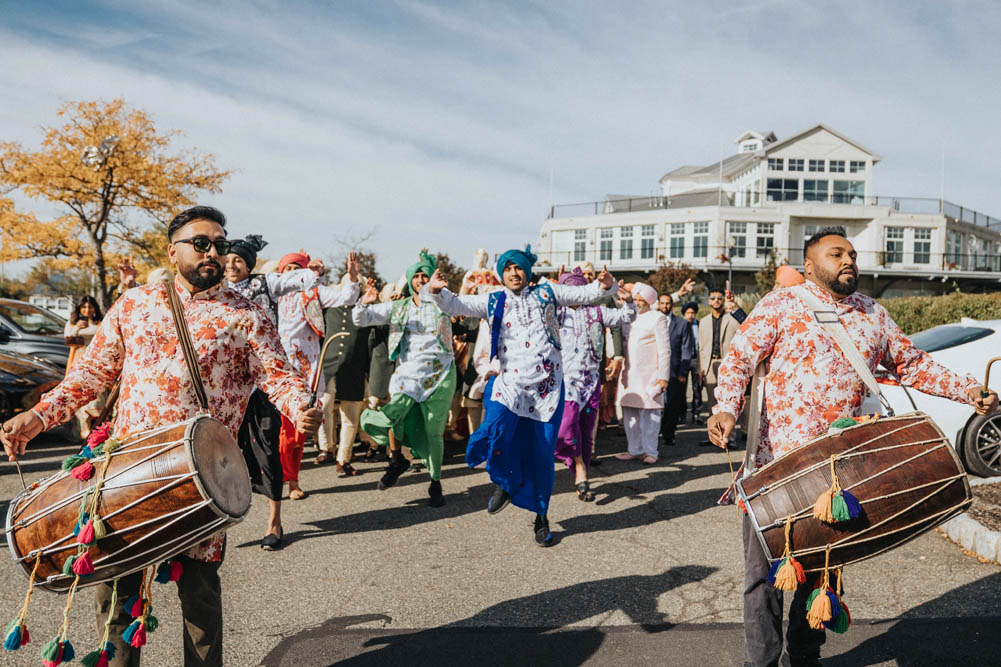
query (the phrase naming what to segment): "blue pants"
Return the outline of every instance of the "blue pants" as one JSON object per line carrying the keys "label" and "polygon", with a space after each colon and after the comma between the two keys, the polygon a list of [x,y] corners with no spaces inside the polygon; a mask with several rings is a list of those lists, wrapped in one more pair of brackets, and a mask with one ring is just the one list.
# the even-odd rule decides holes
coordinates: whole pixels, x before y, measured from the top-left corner
{"label": "blue pants", "polygon": [[541,515],[547,515],[555,479],[554,456],[564,405],[562,384],[558,407],[549,421],[543,422],[516,415],[504,405],[492,398],[494,378],[490,378],[484,392],[484,419],[481,425],[469,438],[466,456],[467,463],[471,468],[485,461],[491,480],[510,494],[514,505]]}

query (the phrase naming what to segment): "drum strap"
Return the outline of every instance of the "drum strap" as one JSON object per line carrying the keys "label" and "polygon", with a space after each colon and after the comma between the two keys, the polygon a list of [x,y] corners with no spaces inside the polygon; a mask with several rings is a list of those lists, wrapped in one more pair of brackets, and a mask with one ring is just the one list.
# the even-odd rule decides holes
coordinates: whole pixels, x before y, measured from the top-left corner
{"label": "drum strap", "polygon": [[172,280],[165,280],[164,284],[179,343],[182,349],[188,371],[191,378],[195,393],[201,410],[208,413],[209,407],[207,396],[201,377],[194,345],[175,286]]}
{"label": "drum strap", "polygon": [[797,285],[792,288],[797,296],[807,304],[815,321],[822,326],[834,340],[867,388],[881,403],[889,416],[893,416],[894,412],[890,404],[883,394],[874,376],[867,363],[851,339],[836,311],[824,306],[820,300],[803,285]]}

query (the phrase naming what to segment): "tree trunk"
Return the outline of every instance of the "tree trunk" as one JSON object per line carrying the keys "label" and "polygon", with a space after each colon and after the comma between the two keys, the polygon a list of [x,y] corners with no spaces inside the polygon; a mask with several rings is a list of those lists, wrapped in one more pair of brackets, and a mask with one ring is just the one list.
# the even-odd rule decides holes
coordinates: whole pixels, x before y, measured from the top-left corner
{"label": "tree trunk", "polygon": [[103,251],[103,244],[98,239],[96,234],[92,234],[92,239],[95,246],[95,265],[97,276],[99,294],[103,310],[105,314],[112,304],[111,292],[108,287],[106,272],[106,266],[105,257]]}

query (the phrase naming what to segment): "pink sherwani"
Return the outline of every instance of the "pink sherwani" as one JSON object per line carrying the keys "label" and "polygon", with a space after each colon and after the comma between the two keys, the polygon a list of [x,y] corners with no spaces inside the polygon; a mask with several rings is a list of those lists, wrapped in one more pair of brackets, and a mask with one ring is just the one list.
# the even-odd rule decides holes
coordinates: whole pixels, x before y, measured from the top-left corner
{"label": "pink sherwani", "polygon": [[667,381],[669,377],[670,359],[669,323],[665,315],[653,308],[645,313],[638,315],[632,325],[623,325],[623,333],[628,339],[625,365],[620,377],[618,396],[618,403],[624,407],[661,410],[663,406],[663,395],[655,399],[651,394],[655,382],[659,380]]}

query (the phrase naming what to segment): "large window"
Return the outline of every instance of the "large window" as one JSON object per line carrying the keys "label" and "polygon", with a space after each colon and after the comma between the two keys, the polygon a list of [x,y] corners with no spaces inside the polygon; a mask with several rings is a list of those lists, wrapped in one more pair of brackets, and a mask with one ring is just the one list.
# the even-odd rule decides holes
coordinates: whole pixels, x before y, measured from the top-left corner
{"label": "large window", "polygon": [[579,229],[574,231],[574,239],[573,262],[582,262],[586,260],[586,247],[587,229]]}
{"label": "large window", "polygon": [[709,222],[695,222],[693,225],[693,257],[698,258],[706,258],[708,249],[708,232]]}
{"label": "large window", "polygon": [[904,240],[905,230],[903,227],[885,227],[886,244],[885,249],[885,264],[903,263]]}
{"label": "large window", "polygon": [[804,171],[804,159],[788,159],[788,171]]}
{"label": "large window", "polygon": [[824,160],[817,160],[811,159],[808,161],[809,171],[812,172],[824,172],[825,162]]}
{"label": "large window", "polygon": [[685,223],[671,223],[670,228],[670,257],[673,259],[679,259],[685,257]]}
{"label": "large window", "polygon": [[782,171],[784,167],[784,159],[780,158],[768,158],[768,169],[776,171]]}
{"label": "large window", "polygon": [[765,257],[774,249],[775,233],[775,223],[756,223],[756,257],[761,258]]}
{"label": "large window", "polygon": [[767,201],[796,201],[798,198],[798,187],[799,181],[796,179],[767,179]]}
{"label": "large window", "polygon": [[829,171],[833,173],[845,173],[845,160],[830,160],[829,163]]}
{"label": "large window", "polygon": [[833,203],[852,203],[859,204],[864,201],[865,189],[865,181],[851,181],[835,180],[833,183],[833,192],[832,199]]}
{"label": "large window", "polygon": [[954,231],[949,231],[947,235],[947,262],[956,264],[957,267],[961,267],[962,257],[962,234]]}
{"label": "large window", "polygon": [[866,169],[866,161],[859,161],[851,160],[850,163],[850,173],[865,173]]}
{"label": "large window", "polygon": [[747,240],[747,222],[727,222],[728,233],[728,237],[727,241],[728,245],[727,252],[732,258],[742,258],[746,257]]}
{"label": "large window", "polygon": [[604,228],[600,230],[599,250],[599,260],[608,262],[612,260],[613,246],[613,229],[609,228]]}
{"label": "large window", "polygon": [[804,179],[804,191],[803,195],[804,201],[814,201],[827,202],[829,197],[828,190],[829,180]]}
{"label": "large window", "polygon": [[630,260],[633,256],[633,227],[619,227],[619,260]]}
{"label": "large window", "polygon": [[914,228],[914,263],[919,264],[930,264],[931,260],[931,238],[932,230],[929,228]]}
{"label": "large window", "polygon": [[643,225],[641,228],[641,240],[640,255],[641,259],[653,259],[655,251],[654,248],[655,225]]}

